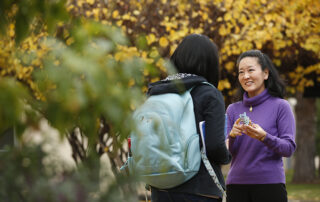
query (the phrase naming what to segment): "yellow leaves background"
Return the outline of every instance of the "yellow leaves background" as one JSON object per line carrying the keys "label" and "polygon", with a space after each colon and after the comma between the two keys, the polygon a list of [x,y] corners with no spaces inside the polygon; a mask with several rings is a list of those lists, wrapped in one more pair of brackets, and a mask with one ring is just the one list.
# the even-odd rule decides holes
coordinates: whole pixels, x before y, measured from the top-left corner
{"label": "yellow leaves background", "polygon": [[36,85],[34,85],[32,74],[34,68],[43,68],[43,58],[48,50],[44,43],[40,43],[41,40],[47,36],[47,32],[43,31],[39,33],[31,32],[31,35],[19,44],[16,44],[14,38],[15,37],[14,24],[8,24],[8,30],[7,35],[1,37],[0,44],[0,76],[4,77],[8,76],[13,77],[25,84],[34,92],[34,96],[39,99],[44,99],[40,92],[38,90]]}
{"label": "yellow leaves background", "polygon": [[[222,66],[220,88],[227,94],[235,88],[236,58],[243,52],[250,49],[259,49],[267,53],[272,59],[278,69],[293,89],[301,90],[317,81],[319,76],[320,50],[320,1],[304,0],[300,1],[280,0],[268,1],[264,0],[254,1],[237,0],[211,1],[206,0],[188,1],[177,1],[123,0],[109,1],[87,0],[69,0],[66,6],[71,15],[92,19],[107,25],[119,26],[129,38],[131,43],[129,46],[118,47],[118,52],[113,55],[116,60],[122,61],[129,57],[136,56],[141,57],[149,64],[155,65],[159,71],[157,76],[146,73],[146,81],[163,78],[166,74],[166,70],[163,65],[159,65],[159,58],[167,58],[171,55],[182,38],[191,33],[197,33],[209,36],[219,46]],[[2,46],[0,64],[9,68],[2,68],[1,75],[9,75],[15,72],[17,77],[30,83],[31,79],[26,79],[34,67],[41,67],[41,59],[35,59],[31,65],[22,66],[28,70],[17,71],[18,67],[12,68],[20,63],[15,60],[8,60],[8,44],[13,43],[14,33],[13,25],[9,25],[6,38],[0,45]],[[66,34],[64,38],[67,45],[72,45],[74,39]],[[31,39],[20,48],[27,50],[32,47]],[[146,44],[138,44],[137,40],[142,34]],[[300,66],[305,71],[302,76],[298,70]],[[14,65],[3,65],[4,61],[9,64]],[[40,48],[37,52],[45,52]],[[35,58],[42,58],[40,54]]]}

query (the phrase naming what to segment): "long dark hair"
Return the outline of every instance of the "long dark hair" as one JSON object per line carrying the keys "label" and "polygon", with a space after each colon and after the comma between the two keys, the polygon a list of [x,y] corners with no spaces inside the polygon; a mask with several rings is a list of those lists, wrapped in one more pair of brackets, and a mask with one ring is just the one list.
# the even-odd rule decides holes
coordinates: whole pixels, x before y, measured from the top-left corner
{"label": "long dark hair", "polygon": [[219,58],[218,49],[216,45],[206,36],[198,34],[193,34],[188,36],[183,39],[174,52],[170,59],[176,68],[179,73],[186,73],[195,74],[203,77],[207,79],[207,81],[217,87],[219,80]]}
{"label": "long dark hair", "polygon": [[[269,74],[268,79],[264,81],[265,87],[267,89],[269,94],[275,97],[283,98],[285,95],[285,85],[283,81],[280,77],[278,72],[268,55],[265,54],[258,50],[250,50],[243,53],[238,57],[236,67],[237,65],[237,69],[239,68],[239,64],[242,59],[246,57],[253,57],[257,58],[258,62],[261,66],[263,72],[266,68],[267,69],[269,70]],[[239,90],[236,97],[241,100],[242,100],[242,96],[245,91],[244,90],[238,80]]]}

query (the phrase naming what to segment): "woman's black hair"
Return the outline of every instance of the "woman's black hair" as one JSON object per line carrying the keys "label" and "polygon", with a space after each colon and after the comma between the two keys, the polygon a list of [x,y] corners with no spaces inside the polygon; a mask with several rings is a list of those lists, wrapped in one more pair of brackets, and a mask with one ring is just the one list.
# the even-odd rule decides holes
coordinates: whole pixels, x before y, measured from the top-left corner
{"label": "woman's black hair", "polygon": [[[237,68],[239,68],[239,64],[242,59],[246,57],[256,57],[258,62],[261,66],[263,72],[266,68],[267,69],[269,70],[269,74],[268,79],[264,81],[265,87],[268,91],[271,96],[283,98],[285,95],[285,85],[283,81],[280,77],[278,72],[271,60],[267,55],[258,50],[250,50],[243,53],[238,57],[237,62]],[[245,92],[239,83],[239,87],[238,98],[241,99],[244,92]]]}
{"label": "woman's black hair", "polygon": [[219,80],[219,58],[218,49],[216,45],[206,36],[198,34],[193,34],[184,38],[178,46],[174,52],[170,59],[176,68],[179,73],[188,73],[197,75],[206,78],[208,82],[212,84],[217,87]]}

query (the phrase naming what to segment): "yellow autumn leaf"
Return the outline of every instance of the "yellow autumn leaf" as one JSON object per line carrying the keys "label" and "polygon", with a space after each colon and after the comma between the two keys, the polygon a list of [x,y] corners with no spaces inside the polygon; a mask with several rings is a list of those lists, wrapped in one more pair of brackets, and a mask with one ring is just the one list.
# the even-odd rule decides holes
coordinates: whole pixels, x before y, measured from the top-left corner
{"label": "yellow autumn leaf", "polygon": [[225,83],[225,87],[226,89],[230,89],[231,88],[231,84],[230,83],[226,78]]}
{"label": "yellow autumn leaf", "polygon": [[208,18],[208,14],[206,13],[202,13],[202,16],[203,20],[207,20]]}
{"label": "yellow autumn leaf", "polygon": [[14,37],[15,33],[14,29],[15,29],[14,23],[13,25],[12,22],[9,26],[9,35],[10,37]]}
{"label": "yellow autumn leaf", "polygon": [[222,25],[219,30],[219,34],[222,36],[224,36],[228,34],[227,31],[226,27],[223,25]]}
{"label": "yellow autumn leaf", "polygon": [[265,18],[267,22],[271,21],[272,17],[272,15],[268,14],[263,17]]}
{"label": "yellow autumn leaf", "polygon": [[122,20],[119,20],[115,23],[119,26],[121,26],[123,22]]}
{"label": "yellow autumn leaf", "polygon": [[218,88],[220,91],[226,89],[230,89],[231,87],[231,86],[230,82],[226,79],[222,80],[221,79],[218,85]]}
{"label": "yellow autumn leaf", "polygon": [[273,61],[276,66],[280,66],[281,64],[281,60],[277,59],[276,59]]}
{"label": "yellow autumn leaf", "polygon": [[145,59],[145,62],[148,64],[153,64],[154,63],[154,59],[150,58]]}
{"label": "yellow autumn leaf", "polygon": [[141,13],[139,12],[141,11],[135,10],[133,12],[134,15],[139,15]]}
{"label": "yellow autumn leaf", "polygon": [[66,42],[67,45],[72,45],[70,44],[74,43],[74,39],[71,37],[67,39]]}
{"label": "yellow autumn leaf", "polygon": [[150,34],[146,36],[147,41],[148,45],[149,45],[156,41],[156,38],[154,34]]}
{"label": "yellow autumn leaf", "polygon": [[222,91],[224,88],[224,87],[221,81],[220,81],[218,85],[218,90]]}
{"label": "yellow autumn leaf", "polygon": [[129,17],[132,17],[128,14],[126,14],[122,16],[122,19],[125,20],[130,20],[131,18]]}
{"label": "yellow autumn leaf", "polygon": [[257,41],[259,40],[255,41],[255,46],[256,44],[257,49],[261,49],[262,48],[262,44],[261,41]]}
{"label": "yellow autumn leaf", "polygon": [[169,37],[171,41],[175,41],[175,40],[179,39],[179,35],[177,34],[175,30],[171,29],[173,30],[170,30],[169,34],[170,32]]}
{"label": "yellow autumn leaf", "polygon": [[167,47],[169,43],[167,39],[165,37],[161,37],[159,41],[159,45],[162,47]]}
{"label": "yellow autumn leaf", "polygon": [[156,49],[152,50],[149,54],[149,55],[151,58],[155,58],[159,56],[159,54],[157,50]]}
{"label": "yellow autumn leaf", "polygon": [[154,77],[156,78],[152,78],[150,82],[152,83],[155,82],[159,81],[161,79],[158,77]]}
{"label": "yellow autumn leaf", "polygon": [[148,88],[145,86],[142,87],[142,92],[144,92],[144,93],[148,91]]}
{"label": "yellow autumn leaf", "polygon": [[96,0],[86,0],[87,3],[91,5],[93,5],[95,1]]}
{"label": "yellow autumn leaf", "polygon": [[266,4],[267,2],[267,0],[261,0],[262,5],[263,4]]}
{"label": "yellow autumn leaf", "polygon": [[148,76],[149,74],[149,70],[148,69],[144,69],[143,72],[143,73],[144,76]]}
{"label": "yellow autumn leaf", "polygon": [[135,82],[135,80],[131,78],[129,81],[128,86],[130,87],[134,86]]}
{"label": "yellow autumn leaf", "polygon": [[143,59],[147,58],[147,54],[149,54],[145,51],[141,51],[140,53],[141,53],[140,57],[144,58]]}
{"label": "yellow autumn leaf", "polygon": [[119,16],[119,12],[120,11],[116,10],[112,12],[112,16],[113,18],[117,18]]}
{"label": "yellow autumn leaf", "polygon": [[72,4],[71,4],[67,6],[67,11],[72,11],[70,10],[74,9],[75,6]]}
{"label": "yellow autumn leaf", "polygon": [[116,61],[120,61],[122,57],[122,53],[121,52],[117,52],[114,57]]}
{"label": "yellow autumn leaf", "polygon": [[174,44],[174,45],[170,47],[170,55],[172,55],[177,47],[177,44]]}
{"label": "yellow autumn leaf", "polygon": [[306,87],[309,87],[314,86],[314,81],[312,80],[307,80],[305,84]]}
{"label": "yellow autumn leaf", "polygon": [[102,11],[102,12],[105,16],[106,14],[107,16],[108,10],[107,8],[103,8]]}
{"label": "yellow autumn leaf", "polygon": [[59,60],[55,60],[54,63],[55,66],[59,66],[60,65],[60,61]]}
{"label": "yellow autumn leaf", "polygon": [[227,12],[224,16],[224,20],[227,21],[229,21],[232,17],[230,12]]}
{"label": "yellow autumn leaf", "polygon": [[226,70],[230,72],[233,71],[235,64],[234,62],[230,61],[231,62],[228,62],[225,64],[225,68],[228,69]]}
{"label": "yellow autumn leaf", "polygon": [[240,17],[240,13],[237,9],[233,14],[233,19],[238,19]]}
{"label": "yellow autumn leaf", "polygon": [[90,11],[86,11],[86,16],[89,17],[90,17],[92,12]]}
{"label": "yellow autumn leaf", "polygon": [[136,106],[132,103],[130,103],[130,108],[133,112],[136,108]]}
{"label": "yellow autumn leaf", "polygon": [[96,8],[95,7],[92,11],[93,14],[96,20],[97,19],[98,21],[100,13],[100,9]]}
{"label": "yellow autumn leaf", "polygon": [[198,15],[198,13],[197,12],[193,12],[192,14],[192,18],[196,18]]}

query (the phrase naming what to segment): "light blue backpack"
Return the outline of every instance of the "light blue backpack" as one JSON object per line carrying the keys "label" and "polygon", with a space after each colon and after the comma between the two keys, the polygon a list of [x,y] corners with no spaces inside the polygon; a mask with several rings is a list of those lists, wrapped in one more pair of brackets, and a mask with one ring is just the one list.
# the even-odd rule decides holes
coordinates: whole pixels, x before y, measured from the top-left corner
{"label": "light blue backpack", "polygon": [[[202,157],[206,155],[200,151],[199,138],[197,131],[192,98],[190,93],[192,89],[190,89],[181,94],[170,93],[150,96],[141,107],[136,110],[134,114],[134,119],[136,122],[137,131],[130,133],[131,141],[131,150],[132,156],[128,158],[127,164],[130,173],[138,174],[144,183],[160,189],[167,189],[175,187],[185,182],[198,173]],[[208,160],[206,158],[207,164],[210,164]],[[212,85],[210,84],[205,82],[205,84]]]}
{"label": "light blue backpack", "polygon": [[137,131],[130,134],[131,140],[131,148],[132,156],[128,160],[129,171],[141,176],[142,181],[156,188],[165,189],[171,188],[181,184],[193,177],[199,170],[201,159],[199,144],[199,136],[197,133],[195,118],[193,107],[193,102],[190,93],[190,89],[183,94],[170,93],[150,96],[140,108],[135,111],[134,118],[137,122]]}

